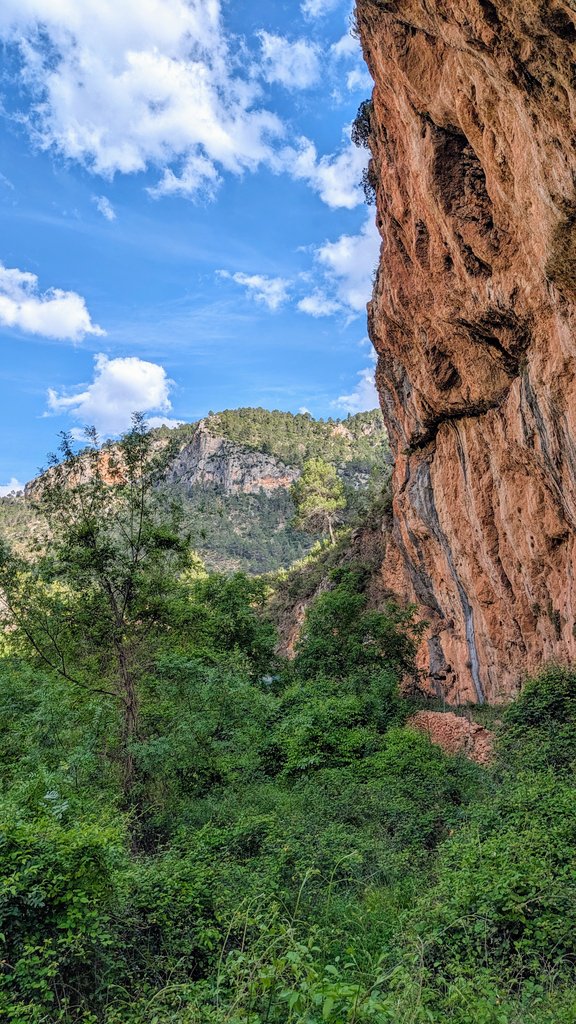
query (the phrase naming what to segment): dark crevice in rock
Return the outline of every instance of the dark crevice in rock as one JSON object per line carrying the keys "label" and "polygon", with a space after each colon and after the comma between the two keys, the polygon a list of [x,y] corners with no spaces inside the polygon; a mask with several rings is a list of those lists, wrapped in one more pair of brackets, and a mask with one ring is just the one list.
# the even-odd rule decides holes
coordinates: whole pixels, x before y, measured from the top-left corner
{"label": "dark crevice in rock", "polygon": [[479,0],[479,5],[484,15],[485,20],[488,25],[495,30],[501,29],[501,22],[496,8],[490,0]]}
{"label": "dark crevice in rock", "polygon": [[462,236],[456,232],[456,238],[465,269],[470,276],[475,277],[490,277],[492,274],[492,268],[490,264],[483,260],[477,255],[469,244],[465,242]]}
{"label": "dark crevice in rock", "polygon": [[424,221],[418,220],[415,226],[415,249],[416,257],[420,263],[425,269],[429,269],[429,248],[430,238],[428,229]]}
{"label": "dark crevice in rock", "polygon": [[574,22],[563,8],[557,7],[551,10],[546,10],[547,3],[541,15],[544,25],[558,37],[570,43],[576,42],[576,26]]}
{"label": "dark crevice in rock", "polygon": [[459,372],[450,359],[447,353],[434,344],[429,350],[428,356],[435,383],[438,389],[443,392],[449,391],[461,384],[461,377]]}
{"label": "dark crevice in rock", "polygon": [[508,386],[501,395],[494,399],[472,404],[463,409],[441,413],[427,422],[426,427],[422,432],[413,436],[408,447],[409,454],[425,448],[435,441],[440,427],[444,424],[482,416],[492,410],[499,408],[510,391]]}
{"label": "dark crevice in rock", "polygon": [[464,133],[457,127],[444,128],[436,125],[428,115],[427,121],[430,126],[434,152],[432,171],[432,188],[438,196],[441,206],[448,215],[464,222],[476,224],[483,234],[489,235],[494,228],[492,203],[487,191],[485,173],[479,159]]}
{"label": "dark crevice in rock", "polygon": [[[527,326],[516,317],[500,310],[489,310],[478,320],[473,322],[461,317],[457,323],[466,330],[466,334],[473,342],[490,347],[501,357],[502,365],[505,371],[511,378],[519,375],[523,356],[530,344],[531,334]],[[508,345],[503,344],[497,334],[507,336]]]}

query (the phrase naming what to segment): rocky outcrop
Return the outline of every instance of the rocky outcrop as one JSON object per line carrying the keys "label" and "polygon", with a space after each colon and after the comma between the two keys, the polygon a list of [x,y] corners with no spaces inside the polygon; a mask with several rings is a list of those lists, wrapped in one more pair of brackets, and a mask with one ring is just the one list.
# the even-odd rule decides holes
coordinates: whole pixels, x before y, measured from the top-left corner
{"label": "rocky outcrop", "polygon": [[268,494],[280,488],[288,488],[299,475],[299,470],[287,466],[274,456],[250,449],[211,432],[201,420],[190,443],[185,446],[171,463],[166,476],[168,483],[175,484],[184,490],[197,486],[216,488],[226,494],[242,493],[247,494],[263,491]]}
{"label": "rocky outcrop", "polygon": [[495,738],[493,733],[478,723],[450,712],[419,711],[408,720],[407,725],[427,735],[431,742],[439,746],[448,754],[463,754],[471,760],[479,764],[488,764],[493,759]]}
{"label": "rocky outcrop", "polygon": [[378,353],[377,384],[395,458],[393,536],[383,570],[385,584],[420,605],[431,627],[421,660],[431,690],[451,700],[497,701],[514,695],[523,676],[551,658],[567,662],[576,658],[576,72],[576,10],[564,0],[357,0],[357,20],[366,59],[375,83],[370,119],[371,177],[377,192],[377,221],[383,239],[382,256],[369,313],[370,335]]}

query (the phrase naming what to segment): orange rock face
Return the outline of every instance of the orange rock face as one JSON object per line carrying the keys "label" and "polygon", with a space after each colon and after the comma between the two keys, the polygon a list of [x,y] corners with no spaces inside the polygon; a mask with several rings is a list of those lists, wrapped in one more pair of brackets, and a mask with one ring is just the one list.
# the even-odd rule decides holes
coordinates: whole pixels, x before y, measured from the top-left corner
{"label": "orange rock face", "polygon": [[370,335],[379,354],[377,383],[396,461],[393,538],[383,571],[385,585],[419,604],[432,627],[420,657],[432,691],[452,700],[497,701],[513,696],[522,677],[550,659],[570,661],[576,657],[576,247],[576,12],[563,0],[358,0],[358,23],[366,59],[375,82],[371,119],[372,176],[377,188],[377,218],[383,241],[381,261],[369,314]]}
{"label": "orange rock face", "polygon": [[462,753],[471,760],[481,764],[487,764],[492,760],[494,747],[494,734],[479,724],[450,712],[419,711],[406,723],[413,728],[428,735],[432,743],[439,745],[447,754],[455,754]]}

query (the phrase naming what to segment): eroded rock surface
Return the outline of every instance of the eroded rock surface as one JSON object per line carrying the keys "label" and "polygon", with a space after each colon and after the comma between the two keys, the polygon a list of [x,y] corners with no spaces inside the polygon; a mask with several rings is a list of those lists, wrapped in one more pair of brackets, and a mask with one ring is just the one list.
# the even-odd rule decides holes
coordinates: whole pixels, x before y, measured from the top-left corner
{"label": "eroded rock surface", "polygon": [[407,724],[413,728],[428,735],[432,743],[438,745],[448,754],[462,754],[479,764],[487,764],[492,760],[494,751],[494,734],[480,724],[450,712],[420,711],[411,717]]}
{"label": "eroded rock surface", "polygon": [[379,355],[377,383],[395,457],[394,531],[383,572],[387,586],[417,602],[432,625],[420,662],[427,670],[430,689],[451,699],[500,701],[514,694],[522,677],[549,659],[573,660],[576,655],[576,131],[576,10],[561,0],[358,0],[358,23],[367,62],[375,82],[371,120],[372,173],[377,189],[377,220],[383,238],[382,257],[369,314],[370,334]]}
{"label": "eroded rock surface", "polygon": [[276,457],[252,450],[211,432],[202,420],[192,439],[171,463],[166,479],[184,488],[198,485],[219,488],[224,494],[265,492],[269,493],[280,488],[288,488],[299,477],[299,471],[292,467],[288,467]]}

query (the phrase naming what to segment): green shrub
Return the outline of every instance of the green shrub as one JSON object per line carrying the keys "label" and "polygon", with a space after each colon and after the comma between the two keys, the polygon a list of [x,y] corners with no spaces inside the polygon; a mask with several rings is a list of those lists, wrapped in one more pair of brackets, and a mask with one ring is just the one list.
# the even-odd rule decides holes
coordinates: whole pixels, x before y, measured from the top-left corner
{"label": "green shrub", "polygon": [[552,768],[557,771],[570,769],[576,762],[576,671],[552,665],[536,678],[527,682],[517,700],[505,710],[499,745],[501,760],[504,765],[524,766],[528,769],[541,769]]}
{"label": "green shrub", "polygon": [[53,812],[30,821],[21,819],[13,805],[2,805],[0,823],[0,874],[2,881],[0,904],[0,938],[3,969],[0,975],[0,1010],[13,1024],[48,1019],[45,1015],[65,1006],[82,1005],[88,998],[94,1007],[112,971],[118,970],[118,961],[110,953],[114,942],[111,919],[118,897],[115,887],[115,869],[124,856],[123,834],[118,827],[87,822],[67,824],[60,820],[66,813],[66,806],[57,800],[57,794],[50,794]]}
{"label": "green shrub", "polygon": [[423,627],[414,623],[414,608],[403,609],[392,602],[388,603],[384,612],[368,610],[365,588],[366,576],[362,570],[342,569],[333,571],[332,577],[334,584],[332,589],[316,598],[308,611],[297,646],[295,669],[299,676],[307,678],[318,676],[336,678],[353,674],[364,675],[386,668],[400,675],[412,670],[417,638]]}
{"label": "green shrub", "polygon": [[498,968],[502,978],[540,977],[543,971],[569,972],[576,956],[576,805],[573,786],[549,774],[522,777],[477,806],[470,822],[447,841],[440,854],[437,885],[417,908],[418,928],[428,964],[446,978],[473,977],[477,970]]}
{"label": "green shrub", "polygon": [[373,112],[373,105],[371,99],[366,99],[360,104],[355,118],[352,124],[351,133],[351,140],[353,144],[359,147],[369,148],[371,132],[371,120]]}

